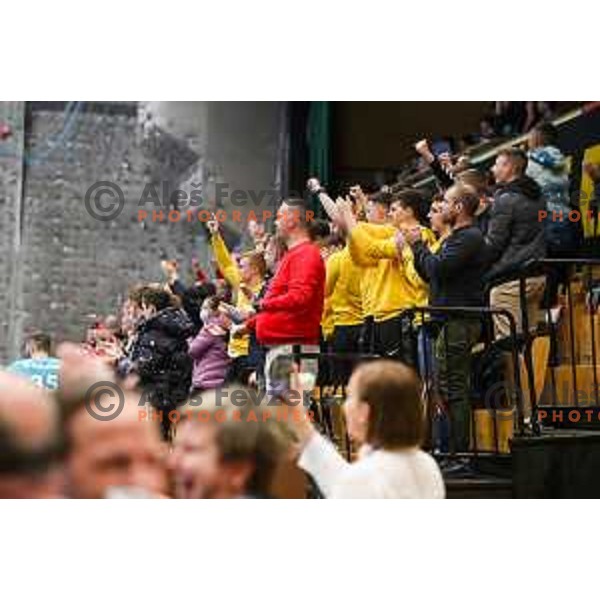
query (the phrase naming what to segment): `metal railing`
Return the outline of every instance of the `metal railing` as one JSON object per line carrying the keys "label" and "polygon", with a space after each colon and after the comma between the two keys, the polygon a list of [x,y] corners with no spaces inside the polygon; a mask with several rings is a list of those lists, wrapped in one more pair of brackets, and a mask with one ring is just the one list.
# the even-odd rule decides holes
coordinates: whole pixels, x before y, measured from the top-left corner
{"label": "metal railing", "polygon": [[[489,289],[511,282],[518,282],[519,301],[516,307],[522,326],[517,333],[517,338],[523,358],[527,381],[527,397],[531,412],[531,424],[535,434],[540,432],[540,411],[544,416],[542,424],[564,426],[564,419],[554,422],[546,420],[547,412],[544,407],[571,407],[575,409],[600,405],[598,364],[600,320],[599,316],[600,300],[600,259],[559,258],[548,258],[528,262],[516,271],[505,275],[501,280],[495,280]],[[544,307],[530,306],[538,298],[531,298],[527,292],[527,281],[536,277],[543,277],[545,286]],[[575,411],[572,423],[580,427],[587,425]],[[529,316],[537,311],[540,316],[540,322],[531,324]],[[534,344],[542,342],[539,346],[548,350],[534,353]],[[555,294],[559,300],[559,308],[551,306]],[[568,387],[572,393],[570,399],[564,393]],[[600,424],[589,420],[589,425],[597,428]],[[563,384],[561,396],[557,379]]]}
{"label": "metal railing", "polygon": [[[313,393],[313,410],[322,433],[331,439],[350,460],[353,455],[353,449],[339,410],[346,397],[347,378],[353,367],[362,362],[386,358],[401,360],[415,367],[423,383],[422,397],[427,418],[428,432],[425,448],[441,456],[495,454],[509,453],[508,437],[525,434],[525,427],[515,319],[510,312],[483,307],[424,307],[406,309],[401,316],[406,326],[398,326],[398,340],[408,337],[411,343],[398,345],[404,349],[408,348],[411,355],[392,353],[384,356],[370,349],[364,353],[295,353],[287,357],[297,361],[319,359],[321,369],[327,363],[329,378],[320,377]],[[468,374],[468,383],[464,388],[465,398],[447,397],[454,395],[449,382],[456,374],[447,370],[441,377],[439,366],[443,361],[446,365],[456,364],[457,347],[445,333],[456,326],[460,329],[466,323],[476,323],[479,332],[461,346],[464,360],[463,373]],[[453,433],[456,425],[452,405],[458,400],[464,403],[463,407],[468,413],[468,439],[457,440]],[[492,331],[492,318],[503,318],[508,322],[511,342],[505,349],[497,347]],[[481,447],[481,415],[486,416],[487,429],[492,438]],[[492,386],[482,373],[486,368],[499,369]],[[343,370],[348,374],[343,381],[339,376],[339,366],[346,361],[351,363],[351,368]],[[435,354],[426,348],[428,336],[436,349]],[[441,419],[445,423],[447,434],[440,433]],[[512,373],[510,381],[505,375],[505,366]],[[502,441],[502,429],[510,432]]]}

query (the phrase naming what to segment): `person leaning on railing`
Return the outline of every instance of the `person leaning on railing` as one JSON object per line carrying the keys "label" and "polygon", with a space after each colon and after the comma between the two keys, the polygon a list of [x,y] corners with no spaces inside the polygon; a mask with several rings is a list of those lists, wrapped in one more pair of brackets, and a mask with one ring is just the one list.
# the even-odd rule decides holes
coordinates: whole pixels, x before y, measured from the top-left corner
{"label": "person leaning on railing", "polygon": [[[528,261],[544,258],[546,254],[544,224],[539,218],[539,211],[544,210],[546,205],[539,186],[533,179],[525,174],[528,162],[527,155],[521,150],[513,148],[500,151],[492,169],[497,185],[488,230],[485,239],[491,266],[486,276],[486,282],[493,284],[494,280]],[[493,309],[504,309],[511,313],[515,319],[518,333],[522,330],[522,321],[519,282],[518,279],[491,288],[490,304]],[[543,276],[526,278],[525,291],[529,326],[534,328],[537,323],[540,314],[539,307],[544,291],[545,280]],[[494,323],[497,338],[507,338],[510,334],[510,328],[507,319],[501,316],[494,316]]]}
{"label": "person leaning on railing", "polygon": [[[435,307],[480,307],[484,305],[483,276],[487,267],[483,234],[474,223],[474,216],[479,205],[479,197],[472,188],[457,183],[444,193],[443,218],[452,228],[452,232],[445,240],[437,253],[433,253],[421,239],[420,231],[416,229],[398,237],[398,246],[408,242],[412,248],[415,267],[422,278],[429,283],[430,304]],[[467,452],[469,447],[470,407],[469,397],[470,393],[469,376],[471,368],[471,349],[480,337],[481,323],[478,318],[448,316],[436,343],[435,353],[437,364],[440,391],[449,403],[451,431],[454,452]]]}
{"label": "person leaning on railing", "polygon": [[407,189],[389,195],[389,223],[359,223],[355,217],[351,203],[340,199],[335,203],[334,218],[348,234],[348,249],[352,261],[374,276],[369,277],[371,303],[362,301],[367,314],[371,313],[374,319],[374,342],[372,351],[383,356],[399,359],[416,366],[414,330],[412,322],[403,313],[408,309],[427,304],[428,293],[427,286],[414,269],[412,253],[409,247],[398,250],[395,239],[398,232],[417,226],[423,239],[429,244],[435,242],[435,235],[424,225],[426,216],[424,195],[415,190]]}

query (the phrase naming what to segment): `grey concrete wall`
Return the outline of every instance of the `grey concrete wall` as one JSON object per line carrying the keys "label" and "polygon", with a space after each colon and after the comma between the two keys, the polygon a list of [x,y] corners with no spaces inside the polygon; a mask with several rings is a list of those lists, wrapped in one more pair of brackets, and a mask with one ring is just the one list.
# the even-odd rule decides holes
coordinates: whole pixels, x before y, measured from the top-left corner
{"label": "grey concrete wall", "polygon": [[[64,106],[28,102],[25,142],[17,132],[10,142],[0,142],[0,351],[0,363],[13,358],[25,331],[40,328],[52,333],[59,339],[80,340],[93,315],[113,312],[131,284],[160,279],[159,250],[164,247],[170,255],[189,262],[190,255],[208,256],[197,224],[137,221],[138,202],[147,183],[168,180],[174,188],[200,177],[208,190],[208,172],[224,178],[233,186],[259,188],[272,186],[276,172],[280,118],[278,103],[156,103],[151,120],[139,114],[137,103],[84,104],[66,114]],[[93,219],[85,209],[84,198],[87,189],[97,181],[112,181],[122,188],[126,201],[123,211],[115,221],[104,222]],[[0,103],[0,123],[4,117],[15,123],[23,120],[23,103]],[[22,224],[18,223],[18,214],[24,215]],[[24,205],[19,211],[19,197]]]}

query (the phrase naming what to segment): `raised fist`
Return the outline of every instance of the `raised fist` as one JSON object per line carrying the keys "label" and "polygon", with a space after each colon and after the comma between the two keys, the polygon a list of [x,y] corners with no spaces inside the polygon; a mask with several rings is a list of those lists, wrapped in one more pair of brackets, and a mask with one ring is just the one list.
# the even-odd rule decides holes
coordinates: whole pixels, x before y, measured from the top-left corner
{"label": "raised fist", "polygon": [[417,153],[421,154],[421,155],[430,153],[430,151],[427,139],[422,139],[415,144],[415,149]]}
{"label": "raised fist", "polygon": [[314,194],[318,192],[321,188],[321,184],[317,178],[309,178],[307,182],[307,188],[309,192]]}
{"label": "raised fist", "polygon": [[209,231],[212,235],[218,234],[219,230],[219,223],[217,219],[215,219],[214,214],[212,219],[207,221],[206,224]]}

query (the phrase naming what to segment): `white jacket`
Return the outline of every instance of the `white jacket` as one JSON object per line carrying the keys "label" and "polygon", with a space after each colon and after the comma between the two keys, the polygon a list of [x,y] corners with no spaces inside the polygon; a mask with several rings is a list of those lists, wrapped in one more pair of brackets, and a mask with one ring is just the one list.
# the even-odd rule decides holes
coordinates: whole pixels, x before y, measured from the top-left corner
{"label": "white jacket", "polygon": [[377,499],[381,498],[398,499],[441,499],[445,497],[445,488],[442,475],[436,462],[430,455],[416,448],[393,451],[379,450],[363,447],[356,462],[348,463],[340,455],[330,441],[315,432],[303,449],[298,461],[299,467],[313,477],[326,498],[337,499]]}

